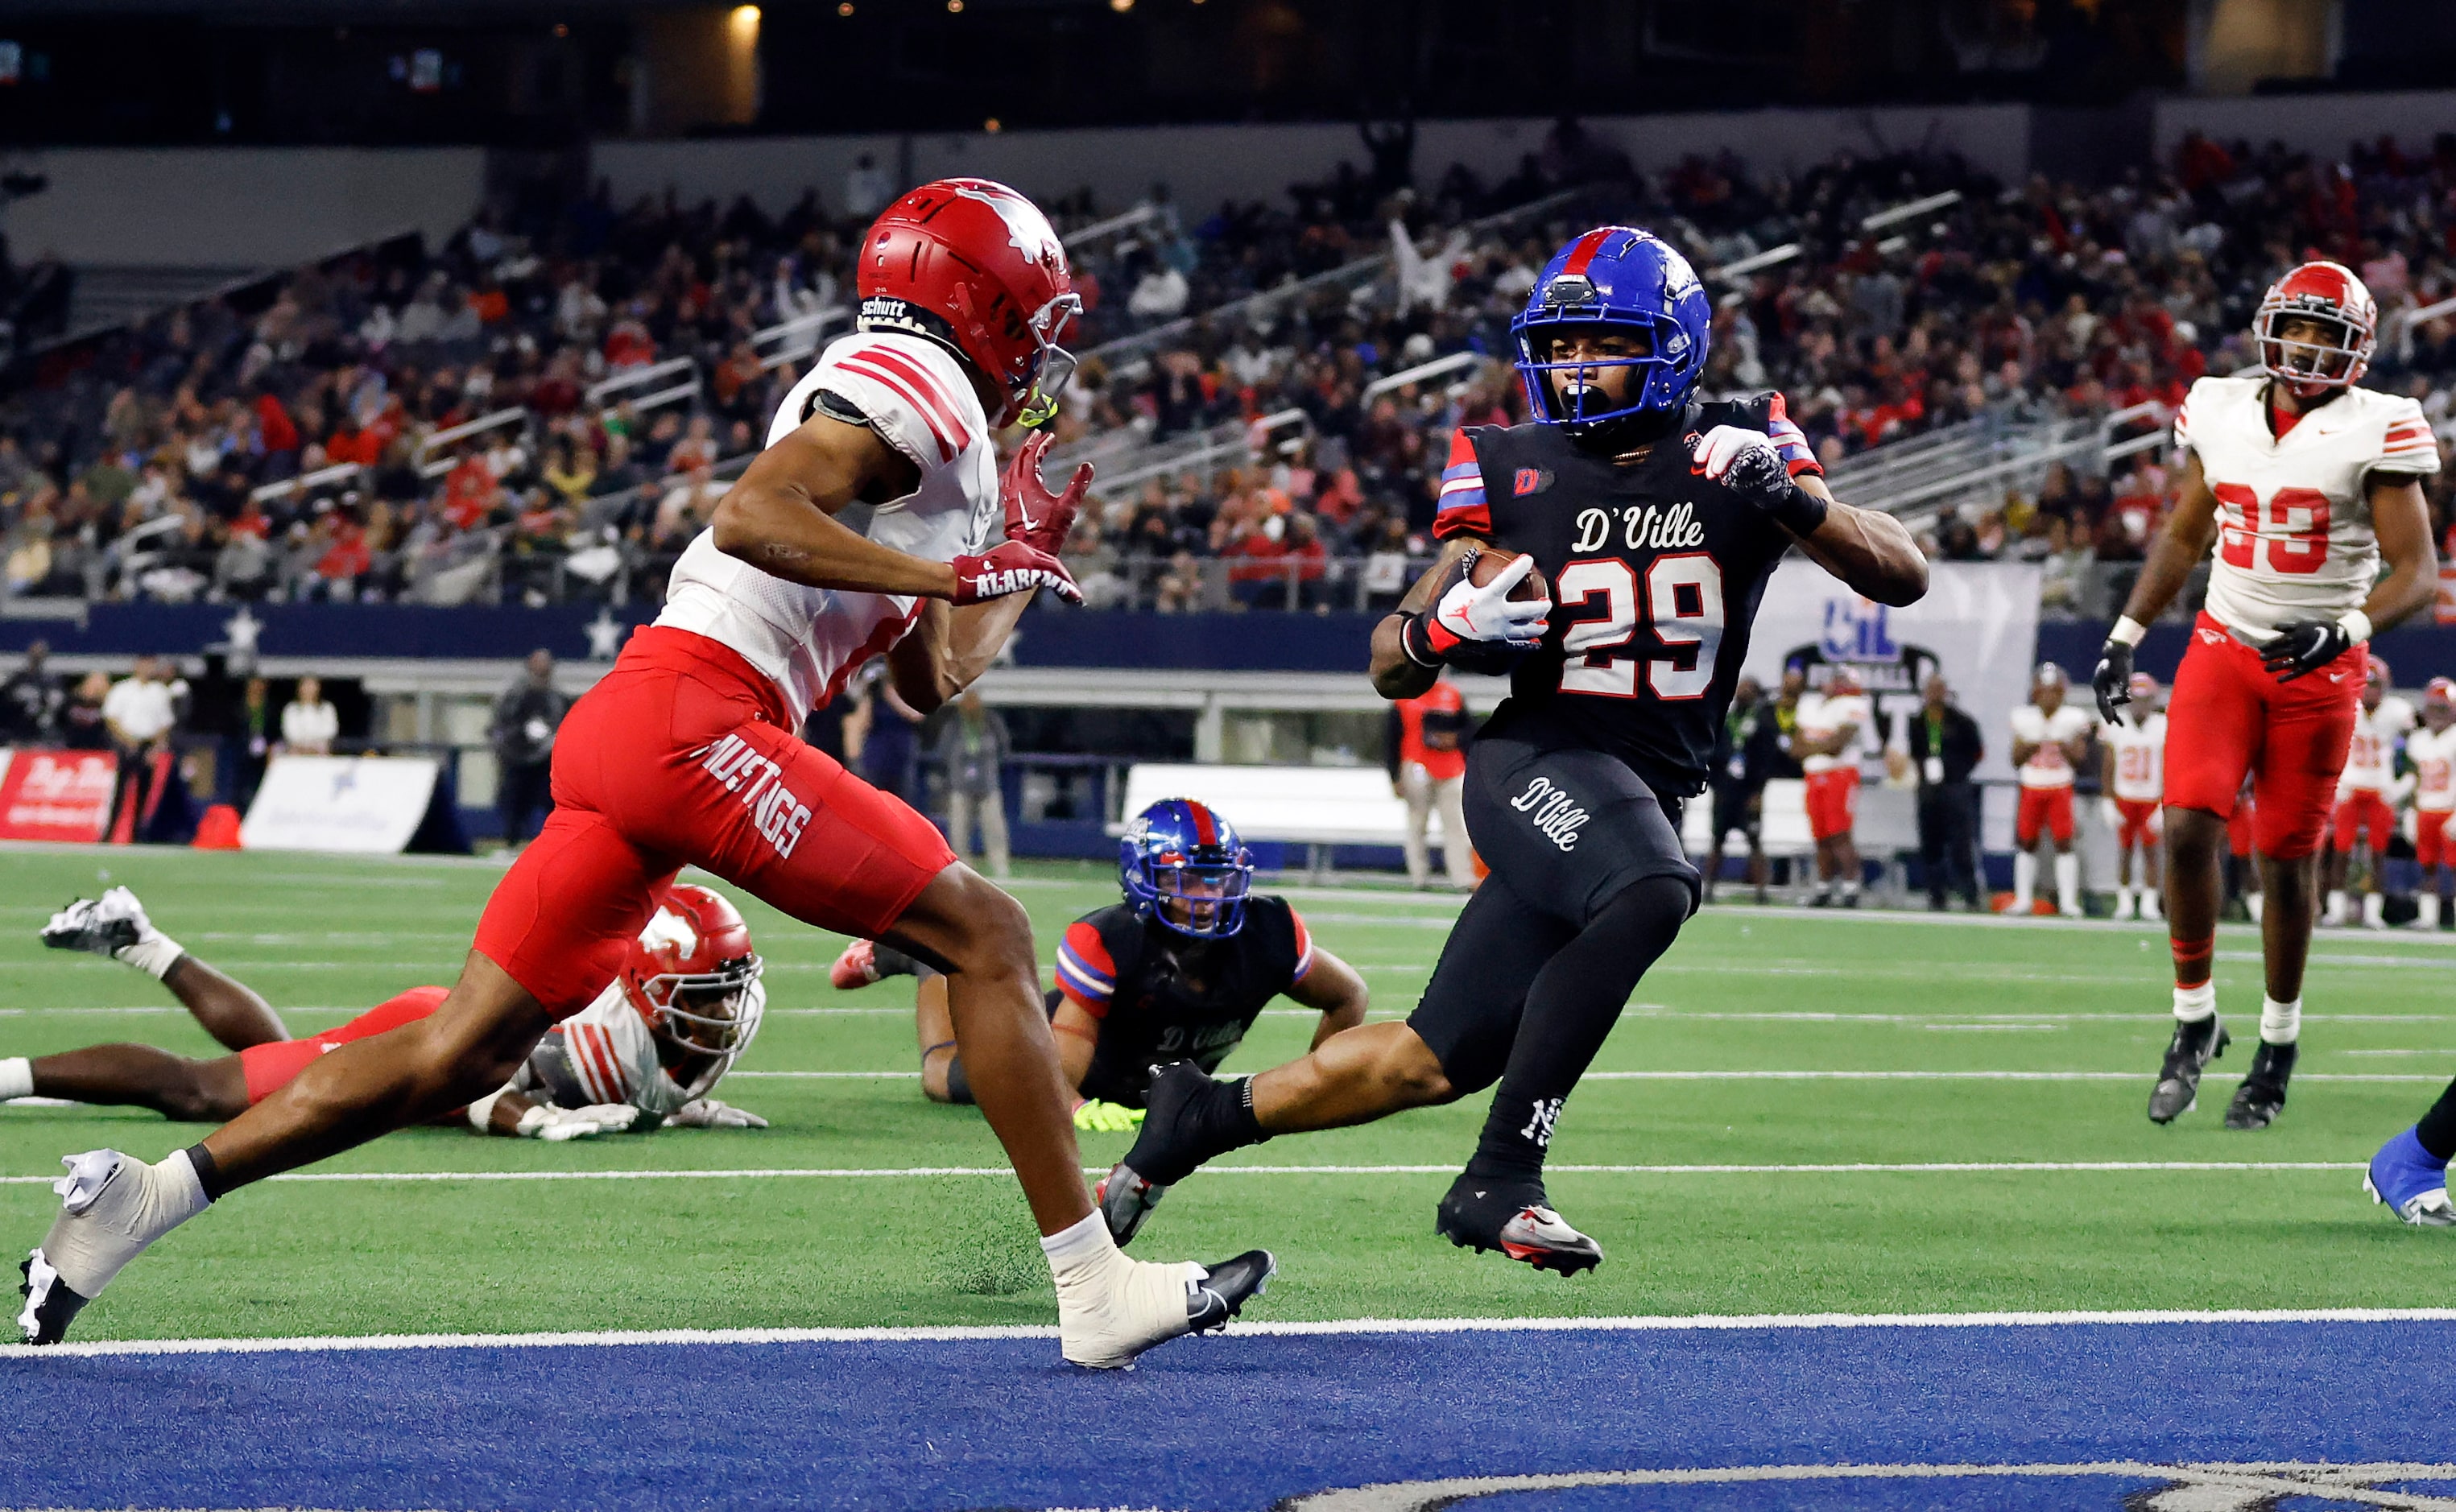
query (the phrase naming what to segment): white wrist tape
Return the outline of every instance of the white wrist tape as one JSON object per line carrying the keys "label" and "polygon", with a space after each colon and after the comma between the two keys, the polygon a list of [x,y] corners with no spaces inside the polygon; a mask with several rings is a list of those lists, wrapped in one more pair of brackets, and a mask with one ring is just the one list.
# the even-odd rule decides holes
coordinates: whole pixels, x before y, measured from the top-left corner
{"label": "white wrist tape", "polygon": [[2367,641],[2373,635],[2373,626],[2367,615],[2362,609],[2355,609],[2339,618],[2337,623],[2347,634],[2351,642],[2358,644]]}
{"label": "white wrist tape", "polygon": [[466,1116],[473,1130],[481,1134],[491,1134],[491,1114],[497,1103],[506,1089],[498,1089],[496,1092],[471,1103],[466,1110]]}
{"label": "white wrist tape", "polygon": [[2118,619],[2108,636],[2108,640],[2136,647],[2145,635],[2147,626],[2126,615]]}

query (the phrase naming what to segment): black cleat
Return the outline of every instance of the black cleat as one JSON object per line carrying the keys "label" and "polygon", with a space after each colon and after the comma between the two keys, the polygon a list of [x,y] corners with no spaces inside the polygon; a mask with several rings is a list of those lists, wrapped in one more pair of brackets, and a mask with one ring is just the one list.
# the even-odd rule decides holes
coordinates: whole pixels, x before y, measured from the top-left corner
{"label": "black cleat", "polygon": [[1262,1295],[1276,1271],[1276,1258],[1266,1250],[1251,1250],[1227,1260],[1204,1267],[1209,1273],[1206,1280],[1189,1285],[1188,1307],[1189,1333],[1203,1333],[1223,1330],[1248,1300]]}
{"label": "black cleat", "polygon": [[1192,1061],[1180,1061],[1155,1072],[1146,1095],[1146,1114],[1134,1146],[1098,1187],[1095,1198],[1115,1243],[1127,1245],[1167,1190],[1215,1155],[1255,1141],[1237,1133],[1239,1116],[1250,1126],[1250,1114],[1242,1111],[1243,1085],[1217,1080]]}
{"label": "black cleat", "polygon": [[2149,1100],[2148,1117],[2161,1126],[2195,1108],[2198,1083],[2208,1063],[2221,1056],[2231,1038],[2217,1014],[2200,1021],[2178,1023],[2163,1058],[2159,1080]]}
{"label": "black cleat", "polygon": [[2288,1086],[2300,1047],[2296,1044],[2275,1045],[2263,1040],[2258,1045],[2252,1065],[2230,1104],[2223,1122],[2228,1129],[2241,1131],[2260,1130],[2274,1122],[2286,1102]]}
{"label": "black cleat", "polygon": [[24,1344],[53,1345],[63,1339],[72,1321],[90,1300],[70,1288],[48,1263],[39,1248],[19,1265],[25,1278],[19,1289],[27,1303],[18,1319]]}
{"label": "black cleat", "polygon": [[1598,1266],[1604,1255],[1598,1242],[1566,1224],[1551,1207],[1542,1183],[1461,1175],[1437,1208],[1436,1232],[1456,1245],[1479,1251],[1499,1250],[1510,1258],[1567,1276]]}

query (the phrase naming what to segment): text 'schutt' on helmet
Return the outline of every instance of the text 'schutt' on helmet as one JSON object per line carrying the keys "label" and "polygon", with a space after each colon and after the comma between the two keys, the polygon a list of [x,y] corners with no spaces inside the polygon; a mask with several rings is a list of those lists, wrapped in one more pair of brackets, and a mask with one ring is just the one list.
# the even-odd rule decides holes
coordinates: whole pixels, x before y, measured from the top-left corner
{"label": "text 'schutt' on helmet", "polygon": [[1062,243],[1042,212],[1018,191],[987,179],[952,178],[922,185],[890,206],[872,225],[862,247],[856,273],[860,329],[907,331],[945,345],[991,378],[1006,399],[994,424],[1041,423],[1054,415],[1056,401],[1074,367],[1074,358],[1057,343],[1080,307]]}

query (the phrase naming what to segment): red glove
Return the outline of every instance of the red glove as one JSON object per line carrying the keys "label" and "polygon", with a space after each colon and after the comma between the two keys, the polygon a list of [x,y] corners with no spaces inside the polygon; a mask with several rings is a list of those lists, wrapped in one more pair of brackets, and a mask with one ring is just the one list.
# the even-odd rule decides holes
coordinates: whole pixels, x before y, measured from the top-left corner
{"label": "red glove", "polygon": [[951,602],[960,607],[1015,594],[1050,589],[1071,603],[1082,603],[1082,593],[1064,565],[1054,556],[1023,541],[1011,540],[981,555],[959,555],[950,561],[956,579],[956,590]]}
{"label": "red glove", "polygon": [[1091,464],[1079,465],[1063,493],[1052,496],[1042,480],[1041,465],[1053,437],[1044,430],[1029,437],[1010,460],[1000,481],[1007,538],[1053,554],[1061,549],[1095,474]]}

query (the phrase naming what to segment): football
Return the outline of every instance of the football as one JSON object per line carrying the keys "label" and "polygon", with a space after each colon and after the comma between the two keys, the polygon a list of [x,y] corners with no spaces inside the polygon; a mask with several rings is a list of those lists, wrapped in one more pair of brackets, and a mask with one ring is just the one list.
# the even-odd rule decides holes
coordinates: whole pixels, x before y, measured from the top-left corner
{"label": "football", "polygon": [[[1468,570],[1469,581],[1480,588],[1489,583],[1522,554],[1495,545],[1486,545],[1480,548]],[[1548,585],[1538,567],[1529,573],[1508,595],[1512,603],[1550,598]]]}

